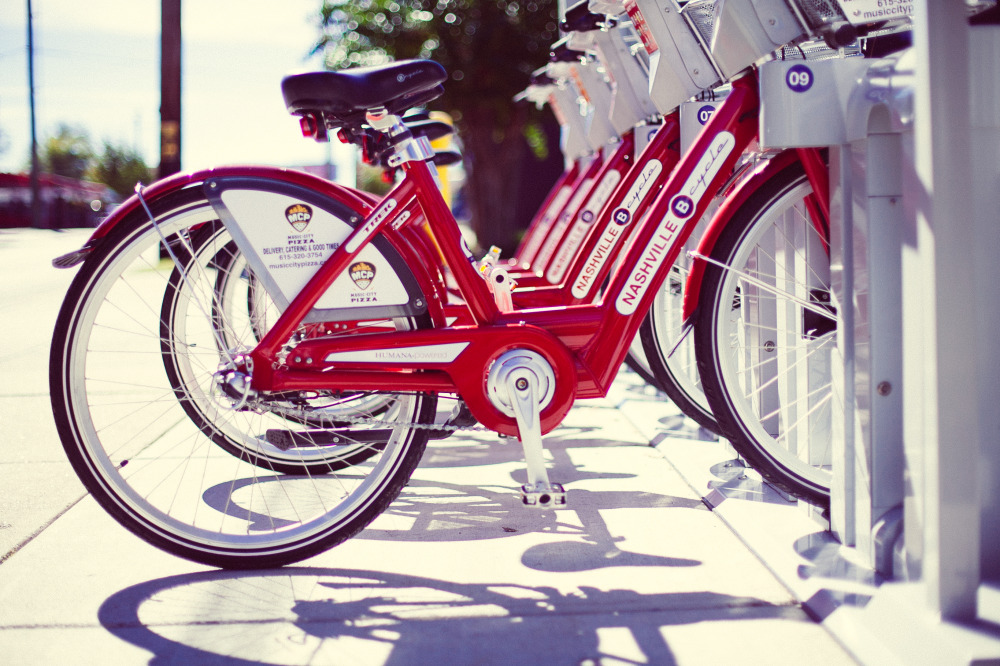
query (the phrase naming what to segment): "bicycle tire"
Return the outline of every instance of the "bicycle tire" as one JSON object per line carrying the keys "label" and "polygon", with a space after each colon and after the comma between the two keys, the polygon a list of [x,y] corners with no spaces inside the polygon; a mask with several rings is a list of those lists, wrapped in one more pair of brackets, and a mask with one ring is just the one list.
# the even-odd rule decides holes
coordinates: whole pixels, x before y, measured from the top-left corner
{"label": "bicycle tire", "polygon": [[[50,357],[50,381],[53,412],[62,443],[75,472],[100,505],[131,532],[165,551],[210,566],[247,569],[280,566],[323,552],[361,531],[398,496],[420,459],[427,440],[427,429],[407,426],[433,424],[436,400],[432,395],[391,393],[394,406],[380,417],[380,425],[357,425],[357,436],[363,428],[385,434],[385,441],[366,461],[324,474],[284,474],[272,467],[264,473],[258,461],[227,452],[185,410],[165,370],[160,336],[162,304],[175,264],[161,258],[161,233],[169,239],[188,239],[191,233],[216,218],[200,191],[192,187],[152,203],[156,224],[136,213],[121,221],[88,256],[72,283],[57,319]],[[274,427],[295,433],[308,429],[265,411],[231,409],[226,415],[222,409],[211,418],[213,428],[241,429],[250,439]],[[406,328],[429,326],[426,316],[412,316],[399,320]],[[218,360],[220,350],[208,344],[201,352]],[[214,327],[206,306],[206,330]]]}
{"label": "bicycle tire", "polygon": [[655,383],[685,415],[712,433],[720,434],[720,429],[703,390],[695,356],[693,336],[683,330],[682,309],[687,271],[678,264],[672,268],[663,287],[657,295],[640,328],[640,337],[651,374],[655,377]]}
{"label": "bicycle tire", "polygon": [[832,352],[836,344],[837,316],[831,302],[828,232],[809,215],[808,199],[813,193],[800,163],[779,172],[746,200],[719,238],[705,271],[695,329],[695,349],[705,394],[722,431],[740,455],[773,486],[821,507],[829,503],[835,419],[843,417],[843,403],[832,381]]}
{"label": "bicycle tire", "polygon": [[647,358],[638,333],[631,345],[624,361],[626,366],[635,373],[647,384],[658,390],[663,390],[656,378],[647,359]]}

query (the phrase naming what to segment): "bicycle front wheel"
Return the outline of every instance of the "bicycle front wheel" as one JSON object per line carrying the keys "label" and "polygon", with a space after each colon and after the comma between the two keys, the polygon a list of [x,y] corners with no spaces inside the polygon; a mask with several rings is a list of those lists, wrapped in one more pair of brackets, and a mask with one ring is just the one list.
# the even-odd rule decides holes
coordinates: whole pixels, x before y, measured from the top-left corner
{"label": "bicycle front wheel", "polygon": [[[51,401],[62,443],[76,472],[98,502],[124,526],[152,544],[180,556],[212,566],[251,568],[279,566],[317,554],[356,534],[385,509],[407,482],[425,447],[428,431],[418,426],[434,423],[434,396],[390,392],[256,396],[247,401],[235,399],[218,372],[240,351],[240,337],[219,317],[218,266],[195,258],[215,257],[214,246],[191,241],[206,229],[220,229],[211,205],[198,193],[186,190],[153,206],[156,224],[140,215],[122,221],[88,257],[72,284],[57,320],[50,362]],[[341,398],[354,401],[347,424],[335,429],[319,428],[313,418],[290,419],[284,411],[294,406],[306,414]],[[323,464],[323,449],[337,441],[351,442],[360,459],[340,459],[338,465]],[[423,316],[393,319],[397,329],[428,325]],[[177,261],[162,258],[165,238]],[[177,280],[177,268],[188,266],[188,279]],[[277,461],[276,443],[287,460]],[[284,461],[296,473],[282,473]]]}
{"label": "bicycle front wheel", "polygon": [[743,458],[773,485],[819,506],[829,503],[833,438],[837,419],[843,420],[843,402],[832,381],[832,350],[836,347],[837,314],[831,304],[830,260],[827,228],[811,211],[812,190],[800,164],[790,166],[763,185],[737,212],[717,242],[705,272],[695,331],[696,355],[705,394],[722,431]]}

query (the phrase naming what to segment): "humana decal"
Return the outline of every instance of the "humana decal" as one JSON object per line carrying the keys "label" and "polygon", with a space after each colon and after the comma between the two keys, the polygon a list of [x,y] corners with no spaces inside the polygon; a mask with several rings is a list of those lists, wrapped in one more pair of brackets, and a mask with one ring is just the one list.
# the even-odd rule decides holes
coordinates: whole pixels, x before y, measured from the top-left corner
{"label": "humana decal", "polygon": [[422,363],[449,363],[455,360],[464,349],[468,346],[468,342],[429,345],[386,349],[363,350],[344,352],[332,352],[326,358],[326,362],[364,362],[387,363],[404,361]]}

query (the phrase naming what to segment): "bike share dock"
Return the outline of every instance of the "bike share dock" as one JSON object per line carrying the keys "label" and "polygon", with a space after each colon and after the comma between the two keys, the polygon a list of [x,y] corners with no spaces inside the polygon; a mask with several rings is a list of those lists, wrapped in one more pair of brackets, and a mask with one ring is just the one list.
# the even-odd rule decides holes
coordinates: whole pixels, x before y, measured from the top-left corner
{"label": "bike share dock", "polygon": [[47,385],[48,347],[56,312],[73,272],[51,269],[51,258],[80,245],[86,233],[19,230],[0,233],[0,276],[5,282],[0,413],[4,427],[0,489],[0,647],[5,664],[88,663],[467,664],[694,664],[738,660],[744,663],[799,664],[807,653],[811,664],[856,663],[819,621],[839,602],[865,599],[872,575],[827,536],[820,521],[729,463],[725,445],[702,437],[696,426],[625,370],[607,399],[581,402],[546,440],[551,477],[567,487],[568,506],[542,512],[521,506],[517,489],[525,482],[521,448],[481,431],[434,442],[401,498],[363,534],[298,566],[254,572],[218,571],[177,559],[145,544],[119,526],[86,495],[66,461],[52,424]]}

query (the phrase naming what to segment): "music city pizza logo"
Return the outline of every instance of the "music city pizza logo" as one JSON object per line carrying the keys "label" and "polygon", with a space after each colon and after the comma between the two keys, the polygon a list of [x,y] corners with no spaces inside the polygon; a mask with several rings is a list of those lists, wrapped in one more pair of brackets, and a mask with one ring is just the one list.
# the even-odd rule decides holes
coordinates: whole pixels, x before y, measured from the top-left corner
{"label": "music city pizza logo", "polygon": [[362,290],[367,289],[374,279],[376,272],[375,266],[369,262],[363,261],[359,261],[349,267],[349,275],[353,282]]}
{"label": "music city pizza logo", "polygon": [[308,205],[297,203],[285,209],[285,216],[290,225],[298,232],[303,232],[309,224],[313,215],[313,211]]}

